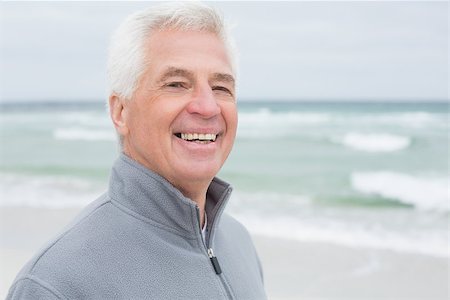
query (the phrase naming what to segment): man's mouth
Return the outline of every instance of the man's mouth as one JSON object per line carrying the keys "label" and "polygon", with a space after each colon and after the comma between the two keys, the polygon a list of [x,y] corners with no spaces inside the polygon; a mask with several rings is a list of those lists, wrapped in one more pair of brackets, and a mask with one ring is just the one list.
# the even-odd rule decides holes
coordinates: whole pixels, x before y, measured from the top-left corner
{"label": "man's mouth", "polygon": [[175,133],[174,135],[181,139],[182,139],[189,142],[193,142],[201,144],[207,144],[215,141],[218,135],[219,134],[211,133]]}

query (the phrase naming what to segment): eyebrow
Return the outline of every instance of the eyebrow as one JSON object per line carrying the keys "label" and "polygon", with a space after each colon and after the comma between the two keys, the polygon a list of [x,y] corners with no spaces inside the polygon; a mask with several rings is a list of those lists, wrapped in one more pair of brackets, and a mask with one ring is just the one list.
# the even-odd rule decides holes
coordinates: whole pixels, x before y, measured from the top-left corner
{"label": "eyebrow", "polygon": [[229,74],[221,73],[214,73],[212,77],[213,82],[214,81],[218,81],[230,83],[233,85],[235,84],[235,80],[233,76]]}
{"label": "eyebrow", "polygon": [[[194,76],[193,72],[189,71],[188,70],[175,67],[168,67],[167,69],[162,75],[158,81],[158,82],[162,82],[166,80],[171,77],[175,77],[177,76],[184,77],[193,81],[195,76]],[[218,81],[230,83],[234,85],[235,84],[235,80],[233,76],[229,74],[225,73],[214,73],[211,78],[212,81]]]}
{"label": "eyebrow", "polygon": [[174,67],[168,67],[167,69],[162,75],[158,81],[158,82],[162,82],[166,80],[171,77],[177,77],[175,76],[185,77],[191,80],[195,79],[194,78],[194,74],[191,72],[187,70]]}

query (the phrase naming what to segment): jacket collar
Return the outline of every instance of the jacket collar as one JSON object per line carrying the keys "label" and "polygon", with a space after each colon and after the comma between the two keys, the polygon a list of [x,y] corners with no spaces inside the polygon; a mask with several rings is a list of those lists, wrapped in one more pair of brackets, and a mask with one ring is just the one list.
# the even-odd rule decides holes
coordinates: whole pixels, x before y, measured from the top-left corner
{"label": "jacket collar", "polygon": [[[140,216],[153,222],[162,227],[187,237],[194,238],[201,233],[198,214],[198,208],[196,203],[184,195],[163,177],[150,170],[122,153],[114,164],[111,173],[108,193],[112,201]],[[208,228],[209,234],[217,224],[232,190],[231,186],[227,183],[215,177],[211,183],[208,189],[205,209],[208,216]]]}

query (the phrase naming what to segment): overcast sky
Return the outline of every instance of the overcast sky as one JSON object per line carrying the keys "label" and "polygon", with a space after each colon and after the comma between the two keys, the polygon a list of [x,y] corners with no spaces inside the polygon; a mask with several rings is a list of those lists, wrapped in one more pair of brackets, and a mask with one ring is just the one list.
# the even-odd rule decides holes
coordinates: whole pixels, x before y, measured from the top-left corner
{"label": "overcast sky", "polygon": [[[403,100],[432,100],[448,98],[448,2],[329,2],[214,2],[210,4],[221,9],[228,21],[235,25],[233,32],[240,52],[239,98],[243,100],[286,99],[312,100],[317,99],[358,100],[376,99]],[[106,51],[110,35],[128,13],[156,4],[147,2],[2,2],[0,21],[0,94],[2,101],[35,100],[103,100],[107,98],[105,74]]]}

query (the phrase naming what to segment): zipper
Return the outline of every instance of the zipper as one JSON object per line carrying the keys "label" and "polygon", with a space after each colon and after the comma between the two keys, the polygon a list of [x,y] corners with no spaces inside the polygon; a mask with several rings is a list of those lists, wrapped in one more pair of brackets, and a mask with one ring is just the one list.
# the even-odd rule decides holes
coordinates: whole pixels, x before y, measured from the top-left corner
{"label": "zipper", "polygon": [[220,265],[218,260],[217,257],[214,256],[213,250],[212,248],[208,248],[207,250],[208,254],[209,257],[216,273],[218,275],[222,273]]}
{"label": "zipper", "polygon": [[[216,256],[215,256],[212,248],[208,248],[207,244],[206,246],[206,241],[204,241],[202,234],[202,230],[199,222],[199,229],[202,242],[207,252],[207,254],[212,264],[216,274],[218,275],[222,273],[222,271],[218,260]],[[196,206],[197,218],[199,220],[200,220],[200,212],[198,206]]]}
{"label": "zipper", "polygon": [[[206,238],[208,242],[208,246],[202,236],[202,231],[200,223],[200,210],[198,206],[196,205],[195,207],[197,215],[198,225],[199,223],[198,230],[199,234],[205,249],[207,253],[206,253],[212,265],[217,276],[218,276],[227,295],[228,299],[235,299],[232,295],[232,293],[229,289],[228,285],[225,283],[225,279],[219,274],[222,274],[222,271],[219,262],[217,258],[214,254],[212,247],[210,247],[211,238],[211,234],[213,227],[213,226],[210,227],[211,231],[207,233],[207,237]],[[210,220],[213,222],[210,224],[213,224],[214,220]],[[227,195],[230,194],[228,190]]]}

